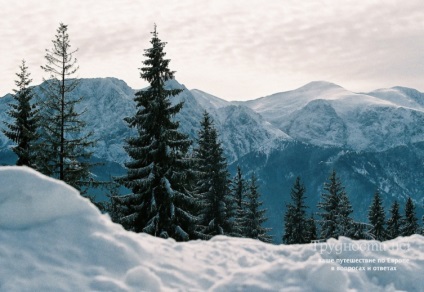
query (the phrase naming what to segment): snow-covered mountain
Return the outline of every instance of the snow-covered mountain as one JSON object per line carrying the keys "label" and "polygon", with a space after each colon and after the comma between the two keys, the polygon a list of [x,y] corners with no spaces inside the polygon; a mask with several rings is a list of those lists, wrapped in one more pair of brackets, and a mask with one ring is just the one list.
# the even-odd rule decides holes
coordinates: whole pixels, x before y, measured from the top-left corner
{"label": "snow-covered mountain", "polygon": [[337,85],[326,82],[313,82],[293,91],[279,93],[243,103],[261,115],[266,120],[296,140],[320,146],[328,146],[343,147],[347,149],[361,151],[380,151],[403,145],[424,141],[424,94],[412,89],[396,87],[391,89],[381,89],[367,94],[351,92]]}
{"label": "snow-covered mountain", "polygon": [[[398,87],[377,90],[369,93],[353,93],[337,85],[327,82],[312,82],[296,90],[276,94],[245,102],[229,102],[196,89],[190,91],[173,79],[167,86],[171,88],[180,88],[185,90],[172,101],[186,103],[176,118],[180,121],[182,131],[190,135],[192,139],[196,138],[203,112],[207,110],[212,116],[220,134],[220,138],[231,163],[247,153],[263,148],[271,147],[281,141],[295,140],[318,146],[333,146],[359,151],[380,151],[403,145],[424,141],[424,94],[413,89]],[[135,90],[130,88],[124,81],[113,78],[98,78],[94,79],[83,79],[73,94],[85,97],[79,107],[87,110],[85,118],[88,122],[87,131],[94,131],[98,144],[94,154],[99,158],[122,163],[128,158],[122,148],[124,139],[131,133],[122,118],[133,114],[135,110],[134,97]],[[7,109],[12,96],[8,95],[0,99],[0,119],[4,121],[8,120]],[[4,149],[9,142],[0,132],[0,147]],[[35,92],[41,92],[37,86]]]}
{"label": "snow-covered mountain", "polygon": [[281,239],[282,227],[282,211],[290,196],[290,189],[296,176],[301,176],[307,189],[309,212],[317,211],[316,206],[323,191],[323,185],[332,169],[336,170],[345,186],[354,210],[354,215],[357,220],[367,221],[367,213],[374,191],[381,190],[386,211],[395,199],[403,203],[409,195],[416,201],[419,217],[423,214],[424,160],[424,94],[412,89],[400,87],[381,89],[368,93],[353,93],[335,84],[321,81],[310,83],[296,90],[279,93],[243,103],[258,113],[266,120],[292,137],[294,142],[283,142],[265,154],[261,151],[251,152],[237,161],[242,168],[256,172],[262,180],[262,189],[267,197],[265,204],[269,211],[270,226],[274,227],[277,240]]}
{"label": "snow-covered mountain", "polygon": [[[263,145],[269,144],[273,141],[288,138],[282,131],[273,126],[250,108],[241,105],[237,106],[218,98],[204,93],[204,97],[196,90],[190,91],[185,86],[180,84],[175,80],[171,80],[166,84],[167,88],[178,88],[184,91],[171,100],[174,104],[183,100],[184,106],[175,118],[180,122],[180,130],[189,135],[191,139],[196,140],[202,117],[205,110],[209,111],[213,118],[230,163]],[[113,78],[97,78],[93,79],[81,79],[79,86],[71,94],[85,97],[78,105],[77,110],[81,111],[85,109],[87,113],[82,117],[88,122],[85,131],[94,131],[94,137],[98,142],[94,151],[97,158],[122,164],[128,158],[123,148],[124,141],[131,133],[123,118],[134,115],[135,109],[134,95],[136,91],[128,86],[124,81]],[[10,95],[0,98],[0,119],[5,122],[10,118],[5,114],[12,99]],[[0,131],[0,147],[5,148],[10,142]],[[37,94],[42,94],[38,86],[34,88]]]}
{"label": "snow-covered mountain", "polygon": [[[293,91],[279,93],[246,102],[229,102],[199,90],[189,90],[183,85],[173,80],[167,83],[167,87],[185,89],[182,93],[171,100],[175,103],[183,100],[184,106],[176,118],[180,123],[180,129],[195,141],[203,114],[206,109],[213,118],[232,172],[239,164],[246,175],[253,171],[258,174],[265,207],[268,208],[268,226],[273,228],[276,242],[280,241],[282,230],[282,214],[289,199],[289,193],[296,176],[301,176],[307,188],[310,211],[314,211],[322,191],[323,183],[333,168],[340,174],[353,205],[357,219],[366,221],[366,211],[376,188],[381,191],[387,208],[395,198],[402,202],[409,195],[417,202],[418,214],[422,215],[424,172],[424,94],[413,89],[398,87],[373,91],[369,93],[354,93],[330,82],[313,82]],[[122,164],[129,158],[123,149],[124,140],[132,134],[123,119],[134,114],[135,110],[134,96],[135,90],[129,87],[124,81],[113,78],[97,78],[93,79],[82,79],[80,85],[73,94],[85,97],[79,107],[86,110],[87,131],[94,131],[98,143],[95,149],[96,161],[105,162],[105,167],[95,169],[96,174],[105,179],[123,172]],[[8,147],[10,143],[0,131],[0,164],[12,164],[15,160]],[[6,112],[12,99],[10,95],[0,98],[0,120],[8,121]],[[34,91],[40,92],[37,86]]]}

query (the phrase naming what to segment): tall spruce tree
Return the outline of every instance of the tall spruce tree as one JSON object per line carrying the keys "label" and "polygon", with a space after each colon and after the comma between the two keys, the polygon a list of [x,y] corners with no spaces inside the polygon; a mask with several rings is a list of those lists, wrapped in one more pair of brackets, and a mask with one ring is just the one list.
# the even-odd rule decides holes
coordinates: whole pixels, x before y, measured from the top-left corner
{"label": "tall spruce tree", "polygon": [[390,216],[387,222],[387,239],[394,239],[401,235],[402,219],[399,209],[399,203],[396,201],[394,201],[389,211]]}
{"label": "tall spruce tree", "polygon": [[245,200],[246,192],[246,188],[245,181],[242,174],[241,168],[238,165],[236,174],[231,183],[231,190],[234,202],[233,204],[234,212],[233,211],[234,217],[234,224],[233,229],[232,236],[241,237],[245,237],[243,224],[245,215],[246,198]]}
{"label": "tall spruce tree", "polygon": [[77,97],[71,94],[79,84],[79,80],[73,77],[79,68],[74,54],[78,51],[71,48],[67,27],[62,22],[57,30],[51,51],[47,48],[45,58],[48,64],[40,67],[51,76],[42,85],[43,94],[40,98],[41,114],[41,144],[43,149],[40,153],[40,159],[37,160],[41,171],[48,175],[59,179],[71,185],[84,193],[92,180],[90,176],[90,168],[93,164],[89,161],[93,153],[90,149],[96,143],[92,138],[93,132],[85,132],[86,122],[81,118],[85,111],[77,112],[76,107],[84,97]]}
{"label": "tall spruce tree", "polygon": [[350,216],[353,210],[343,186],[334,169],[329,178],[329,182],[324,183],[324,190],[328,192],[322,194],[322,201],[318,203],[318,207],[321,211],[320,213],[321,219],[320,223],[321,227],[321,238],[325,239],[332,238],[337,238],[340,236],[351,236],[354,231],[354,223]]}
{"label": "tall spruce tree", "polygon": [[247,202],[245,220],[244,219],[245,236],[249,238],[257,239],[264,242],[271,243],[273,238],[267,233],[272,229],[263,227],[263,223],[267,221],[267,217],[265,215],[267,209],[261,209],[262,204],[263,204],[260,200],[260,193],[258,192],[258,188],[256,176],[253,173],[249,183],[247,194]]}
{"label": "tall spruce tree", "polygon": [[229,174],[227,168],[227,164],[221,144],[218,140],[218,135],[216,130],[208,113],[205,110],[201,124],[201,128],[198,134],[198,147],[194,150],[194,154],[198,176],[195,189],[195,195],[200,203],[200,212],[199,233],[205,235],[205,238],[210,238],[211,236],[225,234],[229,235],[233,233],[232,207],[232,203],[229,185]]}
{"label": "tall spruce tree", "polygon": [[368,215],[368,219],[370,223],[372,226],[370,232],[374,239],[381,241],[385,240],[387,238],[385,224],[385,214],[382,202],[379,191],[377,189],[374,196],[373,201],[369,209]]}
{"label": "tall spruce tree", "polygon": [[284,216],[284,222],[285,232],[282,239],[284,243],[289,244],[296,244],[309,243],[311,239],[310,237],[311,227],[310,223],[306,215],[306,211],[307,207],[305,204],[305,188],[301,181],[300,177],[297,177],[291,190],[291,203],[287,204],[286,212]]}
{"label": "tall spruce tree", "polygon": [[37,132],[39,123],[38,109],[34,103],[34,94],[32,88],[29,86],[32,80],[24,59],[19,67],[20,72],[16,74],[18,78],[15,82],[17,89],[14,89],[14,96],[13,94],[14,103],[9,104],[10,109],[7,113],[14,121],[11,123],[4,122],[8,129],[3,131],[6,137],[13,141],[17,145],[12,147],[12,151],[19,157],[16,163],[19,166],[25,165],[31,167],[36,168],[36,144],[39,137]]}
{"label": "tall spruce tree", "polygon": [[418,218],[416,217],[415,206],[411,198],[409,196],[408,198],[405,205],[405,214],[403,218],[402,226],[401,231],[402,236],[410,236],[410,235],[418,233],[419,226],[418,223]]}
{"label": "tall spruce tree", "polygon": [[129,126],[136,129],[137,134],[127,139],[125,149],[131,160],[125,164],[128,173],[119,179],[122,184],[133,192],[128,195],[114,198],[114,203],[121,217],[118,221],[128,229],[137,232],[145,232],[160,237],[166,238],[171,237],[182,242],[193,238],[196,219],[191,210],[194,200],[185,183],[189,166],[189,162],[185,156],[191,143],[187,136],[179,132],[179,123],[173,120],[176,114],[181,110],[183,103],[172,105],[170,99],[180,93],[182,89],[165,89],[165,82],[174,78],[174,72],[168,68],[170,60],[165,58],[164,48],[166,44],[159,39],[155,24],[151,42],[151,47],[145,50],[143,65],[140,76],[150,84],[149,88],[137,92],[135,99],[137,110],[135,115],[125,119]]}

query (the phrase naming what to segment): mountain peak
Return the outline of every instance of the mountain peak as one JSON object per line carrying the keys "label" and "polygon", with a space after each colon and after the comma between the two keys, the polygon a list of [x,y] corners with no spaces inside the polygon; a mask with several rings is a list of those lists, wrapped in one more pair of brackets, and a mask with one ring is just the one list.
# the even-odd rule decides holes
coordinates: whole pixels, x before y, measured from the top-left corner
{"label": "mountain peak", "polygon": [[318,90],[323,91],[331,89],[344,89],[344,88],[334,83],[326,81],[312,81],[301,87],[295,90],[297,91],[301,91]]}
{"label": "mountain peak", "polygon": [[209,111],[224,107],[230,105],[231,103],[227,101],[197,89],[192,89],[191,92],[199,104],[205,109]]}

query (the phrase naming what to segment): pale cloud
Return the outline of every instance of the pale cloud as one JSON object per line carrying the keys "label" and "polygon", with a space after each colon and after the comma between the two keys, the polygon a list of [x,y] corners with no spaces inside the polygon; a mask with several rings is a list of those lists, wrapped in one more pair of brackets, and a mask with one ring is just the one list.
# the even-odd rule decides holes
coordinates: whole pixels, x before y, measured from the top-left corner
{"label": "pale cloud", "polygon": [[313,80],[328,80],[353,90],[361,91],[398,85],[410,86],[424,91],[424,66],[424,2],[416,0],[336,1],[332,0],[312,1],[261,1],[257,0],[231,1],[218,0],[212,1],[183,0],[177,1],[135,1],[125,0],[99,1],[95,0],[57,1],[1,1],[0,21],[0,60],[2,64],[0,94],[12,91],[15,73],[22,58],[28,59],[35,82],[40,82],[43,73],[38,67],[43,64],[44,49],[51,47],[51,40],[60,21],[68,24],[72,44],[79,49],[80,77],[96,77],[113,76],[127,81],[130,86],[139,88],[145,85],[139,77],[138,69],[141,65],[143,50],[148,47],[153,23],[157,23],[160,38],[168,43],[166,50],[171,61],[171,69],[177,71],[176,78],[190,88],[198,88],[228,99],[249,99],[280,91],[293,89]]}

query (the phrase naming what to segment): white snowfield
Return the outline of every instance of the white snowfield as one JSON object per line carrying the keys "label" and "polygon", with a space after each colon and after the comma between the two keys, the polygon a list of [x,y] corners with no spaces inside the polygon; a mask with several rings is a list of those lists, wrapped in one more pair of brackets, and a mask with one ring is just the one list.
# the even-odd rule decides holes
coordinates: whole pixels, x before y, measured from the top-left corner
{"label": "white snowfield", "polygon": [[112,223],[107,215],[103,215],[87,200],[81,197],[77,191],[63,183],[46,177],[28,168],[18,167],[2,167],[0,174],[0,291],[308,291],[424,291],[424,237],[416,235],[408,238],[401,238],[381,244],[373,241],[355,241],[345,238],[316,244],[287,246],[266,244],[253,240],[218,236],[209,241],[196,241],[180,243],[125,231],[120,225]]}

